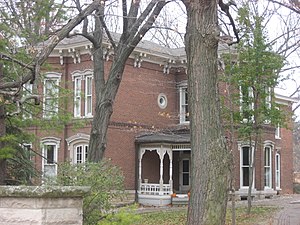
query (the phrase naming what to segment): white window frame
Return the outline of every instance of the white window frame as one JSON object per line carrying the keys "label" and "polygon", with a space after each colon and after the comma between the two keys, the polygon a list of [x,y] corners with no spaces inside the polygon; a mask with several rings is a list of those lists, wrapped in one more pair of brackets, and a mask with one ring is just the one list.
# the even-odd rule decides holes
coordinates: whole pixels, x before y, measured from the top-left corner
{"label": "white window frame", "polygon": [[179,87],[179,115],[180,124],[186,124],[190,122],[189,118],[188,105],[187,99],[186,99],[188,94],[187,89],[187,85],[183,85]]}
{"label": "white window frame", "polygon": [[[72,81],[74,82],[74,104],[73,109],[75,119],[76,118],[82,118],[86,117],[88,118],[93,117],[93,70],[90,69],[82,71],[78,71],[78,70],[71,73],[72,77]],[[88,88],[88,79],[90,79],[90,88]],[[78,85],[77,80],[80,84],[80,88],[76,86]],[[83,103],[84,107],[81,107]],[[79,89],[81,90],[79,94]]]}
{"label": "white window frame", "polygon": [[267,189],[272,189],[272,147],[271,145],[268,145],[264,146],[264,180],[264,188]]}
{"label": "white window frame", "polygon": [[[86,76],[85,77],[85,117],[92,117],[93,115],[93,83],[92,81],[93,77],[92,75],[88,75]],[[87,81],[90,80],[90,83]],[[90,84],[90,87],[87,85]]]}
{"label": "white window frame", "polygon": [[[266,95],[265,100],[266,108],[267,110],[271,110],[272,104],[272,94],[271,96],[272,91],[271,87],[266,87],[265,90]],[[270,124],[271,122],[270,118],[266,118],[265,120],[265,124]]]}
{"label": "white window frame", "polygon": [[[55,176],[57,175],[57,167],[58,157],[58,153],[60,146],[60,140],[59,138],[51,137],[45,137],[47,138],[43,138],[41,142],[42,146],[42,157],[43,155],[42,164],[42,169],[43,177],[45,178]],[[53,157],[53,161],[52,163],[48,163],[47,160],[47,146],[54,146]],[[51,169],[55,172],[52,174],[48,175],[46,174],[47,170],[46,167],[53,168]]]}
{"label": "white window frame", "polygon": [[82,86],[81,88],[82,84],[81,86],[82,77],[80,76],[78,76],[74,78],[74,117],[81,117],[81,94]]}
{"label": "white window frame", "polygon": [[281,190],[281,156],[279,151],[276,151],[275,156],[275,186],[276,190]]}
{"label": "white window frame", "polygon": [[[61,77],[61,73],[58,73],[53,72],[49,73],[46,73],[43,85],[43,94],[44,98],[43,99],[43,117],[46,118],[51,118],[54,114],[58,113],[59,101],[58,103],[59,88],[59,84]],[[48,96],[46,92],[46,83],[49,81],[51,81],[56,88],[54,91],[51,92],[56,96]],[[54,100],[56,104],[49,106],[51,108],[47,108],[46,102],[48,101],[46,100]]]}
{"label": "white window frame", "polygon": [[[249,173],[250,171],[250,165],[254,166],[253,165],[254,157],[254,152],[255,150],[253,145],[251,146],[247,143],[238,143],[238,148],[240,152],[240,188],[243,189],[247,189],[250,187],[248,186],[244,186],[243,183],[244,183],[243,176],[244,171],[243,169],[247,167],[249,168]],[[249,152],[250,150],[250,146],[252,149],[252,162],[250,162],[250,156],[249,159],[249,165],[243,165],[243,148],[245,148],[245,147],[249,148]],[[255,169],[253,169],[253,180],[252,189],[254,189],[255,185]]]}
{"label": "white window frame", "polygon": [[[74,145],[74,162],[72,163],[77,164],[88,162],[87,161],[88,146],[88,142],[87,144],[81,143],[82,144],[78,144]],[[79,149],[81,149],[81,152],[78,152]],[[77,157],[80,156],[80,158]]]}
{"label": "white window frame", "polygon": [[[90,137],[89,135],[82,133],[78,133],[66,139],[67,145],[68,143],[68,148],[70,156],[70,160],[72,164],[76,164],[78,163],[77,152],[77,147],[82,146],[82,149],[84,149],[84,151],[87,151]],[[83,162],[86,162],[87,160],[87,156],[86,152],[83,153],[85,153],[82,158]]]}
{"label": "white window frame", "polygon": [[275,139],[281,139],[281,128],[279,123],[276,127],[275,132]]}

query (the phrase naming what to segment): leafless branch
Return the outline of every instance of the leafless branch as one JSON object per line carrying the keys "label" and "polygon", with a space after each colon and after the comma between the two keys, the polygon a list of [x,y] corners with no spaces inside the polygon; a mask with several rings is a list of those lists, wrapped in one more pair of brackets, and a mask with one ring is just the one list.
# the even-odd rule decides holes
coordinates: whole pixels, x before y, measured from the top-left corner
{"label": "leafless branch", "polygon": [[219,3],[218,3],[222,11],[225,12],[225,13],[229,19],[235,36],[236,37],[236,41],[235,41],[228,43],[228,45],[232,45],[237,43],[241,40],[240,39],[237,28],[236,27],[235,23],[229,11],[230,6],[235,6],[236,8],[236,4],[232,1],[229,1],[229,2],[225,4],[223,1],[224,0],[219,0]]}
{"label": "leafless branch", "polygon": [[285,3],[280,2],[275,0],[269,0],[269,1],[285,7],[297,13],[298,14],[300,14],[300,10],[295,7],[289,5]]}

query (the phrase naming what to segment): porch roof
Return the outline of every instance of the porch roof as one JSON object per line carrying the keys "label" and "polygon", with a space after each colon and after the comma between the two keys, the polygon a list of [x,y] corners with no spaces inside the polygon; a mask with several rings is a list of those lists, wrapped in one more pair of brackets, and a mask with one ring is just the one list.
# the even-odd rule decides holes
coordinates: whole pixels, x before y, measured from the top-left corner
{"label": "porch roof", "polygon": [[150,133],[152,134],[147,133],[149,134],[144,134],[137,137],[136,138],[136,143],[161,143],[159,142],[168,143],[190,143],[190,134],[188,133],[179,134],[169,133]]}

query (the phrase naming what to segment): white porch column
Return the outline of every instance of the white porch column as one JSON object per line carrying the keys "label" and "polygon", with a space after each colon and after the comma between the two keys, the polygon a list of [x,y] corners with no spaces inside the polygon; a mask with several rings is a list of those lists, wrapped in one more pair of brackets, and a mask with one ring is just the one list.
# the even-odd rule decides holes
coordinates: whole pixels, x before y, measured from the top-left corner
{"label": "white porch column", "polygon": [[142,159],[145,152],[145,149],[140,149],[138,159],[139,160],[138,165],[138,192],[142,191],[141,190],[142,176],[141,177],[142,173]]}
{"label": "white porch column", "polygon": [[162,145],[158,151],[158,153],[160,157],[160,181],[159,179],[160,188],[159,195],[163,195],[163,164],[164,156],[166,152],[165,148],[164,150],[163,147]]}
{"label": "white porch column", "polygon": [[169,168],[169,176],[170,176],[169,178],[170,192],[173,193],[173,180],[172,175],[173,167],[172,169],[173,165],[173,161],[172,156],[173,156],[172,151],[172,149],[168,149],[167,152],[169,156],[170,163]]}

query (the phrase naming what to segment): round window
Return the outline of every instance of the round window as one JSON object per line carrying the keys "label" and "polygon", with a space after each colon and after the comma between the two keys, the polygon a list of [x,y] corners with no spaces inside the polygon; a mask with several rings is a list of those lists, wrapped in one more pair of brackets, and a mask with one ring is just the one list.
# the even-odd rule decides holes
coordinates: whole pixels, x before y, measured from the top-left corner
{"label": "round window", "polygon": [[167,106],[167,98],[165,94],[161,93],[160,95],[159,93],[158,100],[158,104],[161,109],[165,109]]}

